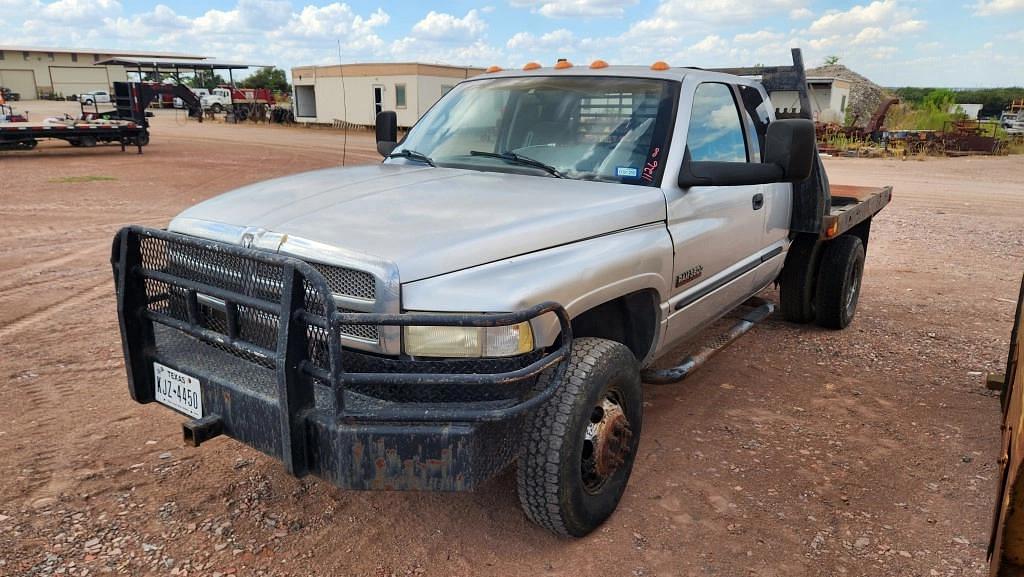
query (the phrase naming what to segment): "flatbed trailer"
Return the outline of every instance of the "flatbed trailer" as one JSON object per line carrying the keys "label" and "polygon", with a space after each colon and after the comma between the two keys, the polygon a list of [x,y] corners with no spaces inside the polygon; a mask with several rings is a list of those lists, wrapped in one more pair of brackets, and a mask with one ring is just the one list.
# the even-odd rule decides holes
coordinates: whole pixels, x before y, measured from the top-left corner
{"label": "flatbed trailer", "polygon": [[132,122],[114,121],[111,122],[85,122],[68,124],[8,123],[0,124],[0,150],[30,150],[36,148],[40,139],[57,139],[66,141],[73,146],[90,147],[100,143],[119,142],[123,151],[129,146],[136,146],[140,155],[149,138],[147,127]]}

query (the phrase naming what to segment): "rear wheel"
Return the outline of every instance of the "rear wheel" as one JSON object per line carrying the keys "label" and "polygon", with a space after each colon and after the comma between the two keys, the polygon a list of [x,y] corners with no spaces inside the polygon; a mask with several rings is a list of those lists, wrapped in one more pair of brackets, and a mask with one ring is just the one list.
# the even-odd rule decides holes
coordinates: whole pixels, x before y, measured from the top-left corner
{"label": "rear wheel", "polygon": [[[567,371],[554,396],[528,419],[519,456],[517,473],[518,491],[522,508],[531,521],[559,535],[583,537],[599,526],[614,512],[625,490],[633,465],[642,425],[642,392],[636,359],[628,348],[620,343],[598,338],[581,338],[574,341]],[[542,385],[553,376],[550,372],[542,376]]]}
{"label": "rear wheel", "polygon": [[848,326],[854,317],[859,298],[865,258],[865,252],[862,240],[854,235],[844,235],[831,241],[825,245],[819,269],[816,303],[817,323],[821,326],[834,329],[842,329]]}
{"label": "rear wheel", "polygon": [[78,145],[82,147],[94,147],[97,143],[97,139],[93,136],[88,135],[78,138]]}

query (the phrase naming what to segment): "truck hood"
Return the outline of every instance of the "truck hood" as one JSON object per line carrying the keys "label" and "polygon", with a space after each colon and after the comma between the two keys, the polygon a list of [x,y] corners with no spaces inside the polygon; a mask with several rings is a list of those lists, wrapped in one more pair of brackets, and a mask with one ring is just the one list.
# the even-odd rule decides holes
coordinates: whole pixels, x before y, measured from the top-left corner
{"label": "truck hood", "polygon": [[396,265],[402,282],[409,282],[666,219],[665,201],[660,188],[424,166],[401,163],[389,163],[351,168],[331,168],[264,181],[225,193],[185,210],[170,223],[170,231],[239,243],[242,238],[225,238],[224,230],[259,229],[326,245]]}

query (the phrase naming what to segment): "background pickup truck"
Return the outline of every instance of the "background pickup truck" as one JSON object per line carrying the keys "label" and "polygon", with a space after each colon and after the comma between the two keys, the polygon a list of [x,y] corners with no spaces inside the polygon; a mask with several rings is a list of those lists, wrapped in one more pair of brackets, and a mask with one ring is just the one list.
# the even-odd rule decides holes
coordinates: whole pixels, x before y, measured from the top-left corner
{"label": "background pickup truck", "polygon": [[[431,109],[399,144],[394,112],[378,116],[378,148],[387,159],[380,165],[322,170],[259,183],[210,199],[179,214],[166,230],[129,226],[114,239],[112,258],[130,393],[140,403],[157,401],[192,418],[184,424],[185,441],[196,445],[223,433],[278,459],[295,475],[315,474],[346,489],[469,490],[516,462],[519,496],[527,517],[557,534],[584,536],[611,515],[625,490],[641,435],[643,412],[641,381],[670,382],[685,376],[717,347],[706,347],[674,369],[650,370],[655,359],[740,306],[743,315],[729,339],[772,311],[772,304],[749,299],[774,282],[781,283],[781,309],[786,319],[843,329],[855,314],[872,217],[890,200],[891,188],[830,187],[817,154],[801,54],[794,50],[794,65],[717,71],[686,68],[591,65],[490,72],[459,84]],[[804,118],[776,119],[769,91],[798,91]]]}

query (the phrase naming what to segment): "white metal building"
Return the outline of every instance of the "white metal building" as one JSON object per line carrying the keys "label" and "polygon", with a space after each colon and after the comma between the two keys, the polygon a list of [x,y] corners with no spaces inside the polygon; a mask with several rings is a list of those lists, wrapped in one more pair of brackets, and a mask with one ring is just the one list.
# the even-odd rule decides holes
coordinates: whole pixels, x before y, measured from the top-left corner
{"label": "white metal building", "polygon": [[[849,101],[851,85],[848,81],[836,78],[814,77],[808,77],[808,82],[813,110],[813,118],[817,121],[844,124],[847,107]],[[798,93],[791,91],[772,92],[771,99],[777,111],[784,113],[798,111],[800,107]]]}
{"label": "white metal building", "polygon": [[116,65],[98,66],[94,63],[117,56],[168,57],[189,60],[200,60],[202,56],[183,54],[91,49],[80,49],[48,48],[0,45],[0,85],[20,94],[22,99],[27,100],[58,94],[64,96],[96,90],[111,90],[114,81],[127,81],[126,68]]}
{"label": "white metal building", "polygon": [[480,74],[485,70],[478,68],[416,63],[362,63],[340,65],[299,67],[291,69],[294,88],[294,112],[297,122],[329,124],[340,122],[366,126],[374,125],[377,113],[385,110],[394,110],[397,114],[399,127],[411,127],[429,107],[461,80]]}
{"label": "white metal building", "polygon": [[948,111],[952,114],[959,113],[965,114],[968,119],[977,120],[984,105],[983,104],[965,103],[953,104]]}

